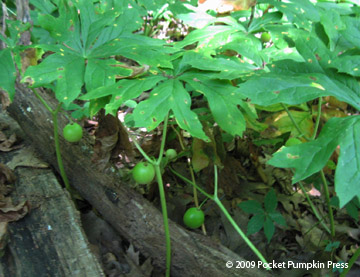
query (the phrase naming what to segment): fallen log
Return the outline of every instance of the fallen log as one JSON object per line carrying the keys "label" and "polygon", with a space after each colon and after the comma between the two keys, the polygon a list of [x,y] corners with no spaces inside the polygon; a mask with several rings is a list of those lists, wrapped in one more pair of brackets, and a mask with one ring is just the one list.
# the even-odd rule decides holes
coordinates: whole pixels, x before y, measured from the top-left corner
{"label": "fallen log", "polygon": [[[71,185],[102,215],[104,219],[112,225],[114,229],[133,244],[145,255],[153,259],[153,265],[164,270],[165,262],[165,238],[161,213],[147,200],[124,184],[113,174],[99,172],[91,161],[92,153],[91,139],[87,135],[77,144],[69,144],[61,136],[60,140],[64,165]],[[205,236],[188,231],[170,220],[170,229],[172,248],[172,259],[171,276],[251,276],[266,276],[266,272],[257,269],[235,268],[237,261],[245,260],[225,247]],[[16,119],[25,133],[32,141],[37,150],[44,160],[58,170],[54,148],[53,129],[50,114],[30,90],[21,84],[17,84],[16,94],[13,102],[8,108],[9,113]],[[52,108],[56,107],[56,100],[45,92],[40,94]],[[59,131],[69,122],[64,115],[59,114]],[[230,269],[226,267],[226,261],[233,261],[234,267]]]}

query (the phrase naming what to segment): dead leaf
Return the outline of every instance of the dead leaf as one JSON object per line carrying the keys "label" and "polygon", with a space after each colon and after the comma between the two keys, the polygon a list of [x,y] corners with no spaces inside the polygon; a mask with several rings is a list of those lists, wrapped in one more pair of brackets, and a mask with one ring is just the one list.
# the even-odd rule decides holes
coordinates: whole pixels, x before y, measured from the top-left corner
{"label": "dead leaf", "polygon": [[11,103],[11,101],[8,93],[5,91],[1,89],[0,90],[0,100],[2,107],[3,110],[7,110],[6,109]]}
{"label": "dead leaf", "polygon": [[16,134],[14,132],[9,138],[5,140],[1,143],[0,144],[0,151],[7,152],[11,151],[15,149],[19,148],[19,146],[14,146],[17,140]]}
{"label": "dead leaf", "polygon": [[126,251],[126,255],[137,265],[138,265],[140,264],[139,260],[139,256],[140,252],[135,250],[134,246],[132,245],[134,244],[130,244],[129,248]]}
{"label": "dead leaf", "polygon": [[5,165],[1,163],[0,164],[0,196],[5,195],[7,195],[11,190],[11,189],[10,185],[14,183],[16,178],[12,170]]}
{"label": "dead leaf", "polygon": [[9,222],[16,221],[22,218],[28,213],[29,209],[29,205],[27,201],[25,200],[14,206],[10,197],[4,197],[0,198],[0,223],[3,222]]}

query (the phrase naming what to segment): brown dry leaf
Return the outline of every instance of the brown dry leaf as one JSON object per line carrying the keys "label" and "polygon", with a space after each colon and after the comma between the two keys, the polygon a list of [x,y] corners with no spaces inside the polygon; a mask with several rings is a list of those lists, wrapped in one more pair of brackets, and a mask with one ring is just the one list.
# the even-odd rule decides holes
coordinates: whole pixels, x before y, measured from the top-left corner
{"label": "brown dry leaf", "polygon": [[5,110],[11,103],[11,101],[8,93],[5,91],[1,89],[0,90],[0,101],[2,105],[2,109]]}
{"label": "brown dry leaf", "polygon": [[36,155],[35,151],[31,148],[26,147],[28,148],[25,148],[21,149],[17,155],[13,157],[11,161],[7,163],[7,165],[10,169],[14,170],[15,168],[19,166],[37,168],[48,168],[49,166],[48,164],[42,161],[36,157]]}
{"label": "brown dry leaf", "polygon": [[133,264],[139,265],[140,261],[139,260],[139,256],[140,252],[139,251],[135,251],[135,249],[133,245],[134,244],[130,244],[129,248],[126,251],[126,255],[135,263]]}
{"label": "brown dry leaf", "polygon": [[9,138],[5,140],[1,143],[0,144],[0,151],[7,152],[11,151],[15,149],[19,148],[19,146],[14,146],[17,140],[16,134],[14,132]]}
{"label": "brown dry leaf", "polygon": [[106,168],[109,164],[110,159],[118,157],[120,155],[132,157],[133,155],[133,151],[126,131],[122,125],[119,119],[109,114],[105,116],[103,110],[99,117],[99,126],[95,132],[96,139],[94,147],[94,153],[93,160],[98,166],[102,170]]}
{"label": "brown dry leaf", "polygon": [[29,209],[29,205],[27,201],[25,200],[21,202],[15,206],[13,204],[11,198],[7,197],[1,197],[0,200],[0,222],[7,222],[16,221],[22,218],[23,217],[28,213]]}
{"label": "brown dry leaf", "polygon": [[1,163],[0,164],[0,197],[3,195],[7,195],[11,190],[11,189],[10,185],[14,183],[16,178],[12,170],[5,165]]}

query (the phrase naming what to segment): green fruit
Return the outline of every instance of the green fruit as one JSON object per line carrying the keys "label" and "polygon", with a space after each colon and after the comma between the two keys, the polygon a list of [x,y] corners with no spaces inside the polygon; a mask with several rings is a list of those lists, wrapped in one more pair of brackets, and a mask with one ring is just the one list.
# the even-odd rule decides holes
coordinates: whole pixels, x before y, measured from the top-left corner
{"label": "green fruit", "polygon": [[261,41],[264,43],[266,43],[270,41],[271,39],[271,35],[269,33],[265,32],[263,32],[261,36]]}
{"label": "green fruit", "polygon": [[290,138],[286,141],[285,146],[287,147],[300,144],[303,142],[296,138]]}
{"label": "green fruit", "polygon": [[80,141],[83,135],[83,131],[81,126],[77,123],[72,123],[74,124],[68,124],[64,127],[63,131],[63,135],[66,141],[67,140],[69,142],[76,142]]}
{"label": "green fruit", "polygon": [[147,162],[140,162],[133,168],[132,173],[134,180],[139,184],[148,184],[154,179],[155,175],[155,169],[153,165]]}
{"label": "green fruit", "polygon": [[177,153],[175,149],[169,149],[165,152],[165,156],[170,160],[174,159],[177,155]]}
{"label": "green fruit", "polygon": [[185,213],[183,219],[184,224],[188,227],[194,229],[198,228],[204,223],[205,217],[204,212],[201,210],[195,207],[191,207],[193,208],[189,208]]}

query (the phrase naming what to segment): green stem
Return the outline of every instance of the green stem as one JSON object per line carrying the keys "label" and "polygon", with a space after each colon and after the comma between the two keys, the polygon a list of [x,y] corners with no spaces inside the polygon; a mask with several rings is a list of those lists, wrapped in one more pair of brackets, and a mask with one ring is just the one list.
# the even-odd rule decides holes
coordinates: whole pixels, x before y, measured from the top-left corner
{"label": "green stem", "polygon": [[322,101],[322,97],[319,97],[318,104],[318,109],[317,116],[314,129],[314,132],[311,138],[311,140],[314,140],[317,134],[318,129],[321,116],[321,111]]}
{"label": "green stem", "polygon": [[348,267],[345,269],[344,270],[340,275],[340,277],[345,277],[350,270],[353,265],[357,260],[360,255],[360,247],[358,247],[354,254],[348,262]]}
{"label": "green stem", "polygon": [[308,141],[311,139],[307,137],[302,131],[297,123],[289,110],[285,104],[281,103],[282,107],[284,108],[293,124],[301,136],[302,136]]}
{"label": "green stem", "polygon": [[335,226],[334,221],[333,210],[330,203],[330,198],[328,186],[323,170],[321,170],[320,173],[323,184],[324,191],[325,195],[326,203],[327,203],[329,216],[330,222],[331,236],[334,237],[335,237]]}
{"label": "green stem", "polygon": [[317,210],[309,196],[301,182],[299,182],[299,185],[309,204],[314,214],[319,221],[319,222],[330,235],[331,233],[331,232],[327,225],[324,223],[323,219],[319,214]]}
{"label": "green stem", "polygon": [[36,90],[37,89],[32,88],[31,89],[35,95],[41,102],[50,113],[53,114],[54,112],[54,111],[47,103],[43,98]]}
{"label": "green stem", "polygon": [[62,104],[61,102],[57,107],[55,111],[52,112],[53,125],[54,131],[54,136],[55,146],[57,161],[60,173],[61,176],[65,185],[66,188],[70,193],[71,189],[70,184],[67,177],[62,160],[61,153],[59,138],[58,127],[58,123],[57,116],[61,108]]}
{"label": "green stem", "polygon": [[158,186],[160,197],[162,211],[164,226],[166,245],[166,277],[170,277],[171,261],[171,244],[169,227],[167,211],[166,200],[164,188],[161,171],[160,166],[161,165],[157,164],[156,163],[155,168],[157,178]]}

